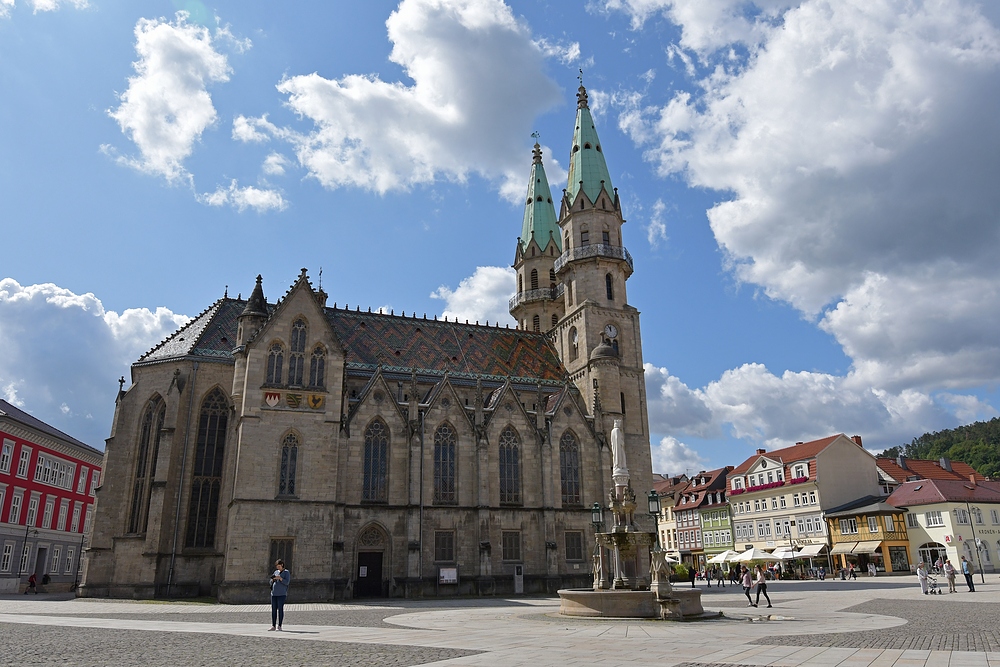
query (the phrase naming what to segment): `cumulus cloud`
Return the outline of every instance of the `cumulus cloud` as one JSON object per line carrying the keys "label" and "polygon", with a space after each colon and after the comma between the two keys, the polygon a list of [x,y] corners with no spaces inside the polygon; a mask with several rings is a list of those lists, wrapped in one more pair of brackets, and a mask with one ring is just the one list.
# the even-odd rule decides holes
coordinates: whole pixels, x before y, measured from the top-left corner
{"label": "cumulus cloud", "polygon": [[242,212],[248,208],[253,208],[258,214],[273,210],[280,211],[286,208],[287,204],[280,192],[272,189],[263,189],[252,186],[239,187],[237,180],[233,179],[228,187],[219,186],[214,192],[201,194],[197,199],[207,205],[218,207],[229,205]]}
{"label": "cumulus cloud", "polygon": [[[165,19],[140,19],[135,26],[136,49],[139,59],[132,64],[137,74],[128,80],[128,88],[119,95],[120,105],[107,113],[118,122],[121,129],[134,143],[139,152],[138,156],[118,155],[116,150],[109,146],[103,147],[106,152],[117,157],[119,162],[148,173],[162,176],[172,182],[181,179],[191,180],[183,163],[192,153],[203,132],[216,122],[217,114],[208,90],[209,85],[228,81],[231,72],[226,56],[216,50],[212,35],[208,28],[188,23],[188,13],[180,11],[172,22]],[[224,30],[225,42],[231,42],[228,30]]]}
{"label": "cumulus cloud", "polygon": [[0,357],[0,395],[44,421],[91,445],[103,448],[103,441],[110,433],[118,375],[128,376],[129,365],[165,336],[187,322],[188,318],[161,307],[151,310],[144,308],[127,309],[120,313],[107,310],[93,293],[78,294],[50,283],[23,286],[10,277],[0,280],[0,347],[5,351]]}
{"label": "cumulus cloud", "polygon": [[[78,9],[84,9],[89,7],[87,0],[29,0],[25,3],[33,7],[33,13],[59,10],[60,6],[68,4],[73,6]],[[16,4],[16,0],[0,0],[0,18],[8,18]]]}
{"label": "cumulus cloud", "polygon": [[444,179],[462,182],[473,172],[493,181],[511,201],[519,200],[530,161],[529,140],[535,116],[561,101],[560,89],[542,72],[547,55],[565,60],[576,57],[578,46],[541,47],[501,0],[403,0],[385,23],[393,46],[389,59],[402,67],[413,84],[385,81],[374,75],[350,74],[334,81],[316,73],[289,77],[278,83],[278,90],[287,96],[287,106],[315,128],[306,134],[268,124],[265,118],[240,120],[240,140],[257,142],[260,131],[293,143],[299,163],[326,188],[353,186],[383,193]]}
{"label": "cumulus cloud", "polygon": [[462,280],[457,288],[453,290],[446,286],[441,286],[429,296],[445,301],[445,306],[442,316],[463,320],[486,322],[498,322],[502,324],[516,324],[508,313],[508,300],[515,291],[515,271],[508,267],[487,267],[478,267],[473,275]]}
{"label": "cumulus cloud", "polygon": [[661,242],[666,242],[668,239],[666,225],[664,221],[664,214],[666,210],[666,205],[661,199],[657,199],[654,203],[649,222],[646,227],[647,239],[652,248],[657,248]]}
{"label": "cumulus cloud", "polygon": [[707,468],[708,462],[696,451],[687,445],[672,437],[667,436],[661,439],[660,443],[651,447],[653,470],[665,475],[688,474],[696,473]]}

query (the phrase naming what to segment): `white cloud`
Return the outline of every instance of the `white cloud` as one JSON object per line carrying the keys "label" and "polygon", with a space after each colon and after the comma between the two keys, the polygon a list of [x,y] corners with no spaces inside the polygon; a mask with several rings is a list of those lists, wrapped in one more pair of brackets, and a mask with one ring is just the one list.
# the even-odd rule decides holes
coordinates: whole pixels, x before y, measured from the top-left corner
{"label": "white cloud", "polygon": [[706,469],[708,462],[694,449],[672,437],[667,436],[661,439],[660,443],[651,448],[653,470],[665,475],[686,474],[692,474]]}
{"label": "white cloud", "polygon": [[[27,4],[33,7],[33,13],[52,11],[58,10],[61,5],[70,4],[78,9],[84,9],[89,7],[87,0],[27,0]],[[0,0],[0,19],[9,17],[11,12],[16,5],[16,0]]]}
{"label": "white cloud", "polygon": [[661,199],[657,199],[654,203],[652,212],[649,223],[646,228],[648,242],[653,249],[658,248],[660,241],[664,242],[668,241],[666,225],[663,219],[666,208],[666,204]]}
{"label": "white cloud", "polygon": [[265,174],[276,176],[284,175],[287,167],[291,165],[291,161],[283,155],[276,153],[270,153],[265,159],[262,168]]}
{"label": "white cloud", "polygon": [[[291,76],[278,83],[278,90],[288,96],[287,105],[302,118],[313,123],[314,129],[305,135],[286,128],[266,128],[275,136],[294,143],[299,162],[326,188],[355,186],[381,193],[445,179],[462,182],[473,172],[495,182],[512,201],[520,199],[529,164],[529,139],[535,117],[561,100],[559,88],[542,72],[546,54],[501,0],[403,0],[385,23],[393,46],[389,59],[403,67],[412,84],[382,81],[378,76],[351,74],[334,81],[315,74]],[[553,57],[570,58],[576,50],[569,46]]]}
{"label": "white cloud", "polygon": [[546,57],[552,57],[558,59],[562,64],[568,65],[580,59],[581,53],[579,42],[573,42],[568,44],[552,42],[546,39],[540,39],[535,43]]}
{"label": "white cloud", "polygon": [[0,350],[0,395],[39,418],[91,445],[100,447],[109,434],[119,375],[129,376],[129,367],[140,355],[177,328],[189,319],[162,307],[151,310],[144,308],[129,309],[120,313],[105,310],[100,300],[92,293],[78,294],[52,284],[21,285],[11,277],[0,280]]}
{"label": "white cloud", "polygon": [[257,128],[268,126],[266,115],[261,118],[248,118],[242,115],[238,115],[233,121],[232,136],[233,140],[249,143],[263,143],[269,141],[270,137],[268,133]]}
{"label": "white cloud", "polygon": [[453,290],[446,286],[441,286],[430,295],[432,298],[445,300],[445,307],[442,315],[452,319],[486,322],[498,322],[502,324],[516,324],[508,313],[508,300],[515,291],[515,272],[510,267],[491,267],[478,267],[473,275],[462,280],[457,288]]}
{"label": "white cloud", "polygon": [[[117,156],[119,162],[148,173],[164,176],[169,181],[191,178],[183,164],[206,129],[215,123],[217,115],[207,88],[210,84],[229,81],[230,71],[226,56],[216,51],[210,31],[204,27],[187,23],[188,14],[182,11],[177,13],[173,23],[163,19],[140,19],[135,26],[136,48],[139,60],[132,64],[137,74],[129,79],[128,89],[119,96],[121,104],[108,112],[139,150],[139,157]],[[118,155],[113,148],[103,147],[109,154]]]}
{"label": "white cloud", "polygon": [[239,187],[237,180],[233,179],[228,187],[219,186],[216,191],[198,196],[199,201],[208,205],[218,207],[226,205],[232,206],[241,212],[250,207],[260,214],[272,210],[280,211],[286,208],[287,204],[280,192],[270,189],[262,189],[251,186]]}
{"label": "white cloud", "polygon": [[0,0],[0,18],[9,18],[11,10],[15,7],[15,0]]}

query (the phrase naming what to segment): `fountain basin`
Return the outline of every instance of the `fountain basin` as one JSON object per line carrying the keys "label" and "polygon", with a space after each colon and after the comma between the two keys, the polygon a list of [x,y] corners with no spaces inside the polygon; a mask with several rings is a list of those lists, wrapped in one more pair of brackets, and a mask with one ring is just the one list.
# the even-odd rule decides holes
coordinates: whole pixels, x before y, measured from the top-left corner
{"label": "fountain basin", "polygon": [[632,618],[660,618],[660,607],[652,591],[612,590],[572,589],[563,589],[558,591],[560,598],[560,614],[579,617]]}

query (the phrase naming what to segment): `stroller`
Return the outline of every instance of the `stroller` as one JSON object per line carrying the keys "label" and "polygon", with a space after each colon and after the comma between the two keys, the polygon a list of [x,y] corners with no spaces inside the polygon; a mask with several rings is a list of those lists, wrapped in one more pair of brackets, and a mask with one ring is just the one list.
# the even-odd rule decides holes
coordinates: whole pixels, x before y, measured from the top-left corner
{"label": "stroller", "polygon": [[938,595],[943,594],[938,585],[937,578],[932,572],[928,572],[928,593],[932,595]]}

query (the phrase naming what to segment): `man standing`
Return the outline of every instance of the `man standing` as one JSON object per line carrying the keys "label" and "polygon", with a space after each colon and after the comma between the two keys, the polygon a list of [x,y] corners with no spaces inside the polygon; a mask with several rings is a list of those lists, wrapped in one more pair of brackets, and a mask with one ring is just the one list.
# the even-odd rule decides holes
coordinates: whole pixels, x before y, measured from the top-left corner
{"label": "man standing", "polygon": [[961,568],[970,592],[975,592],[973,577],[974,569],[970,561],[969,562],[965,556],[962,556],[961,561]]}

